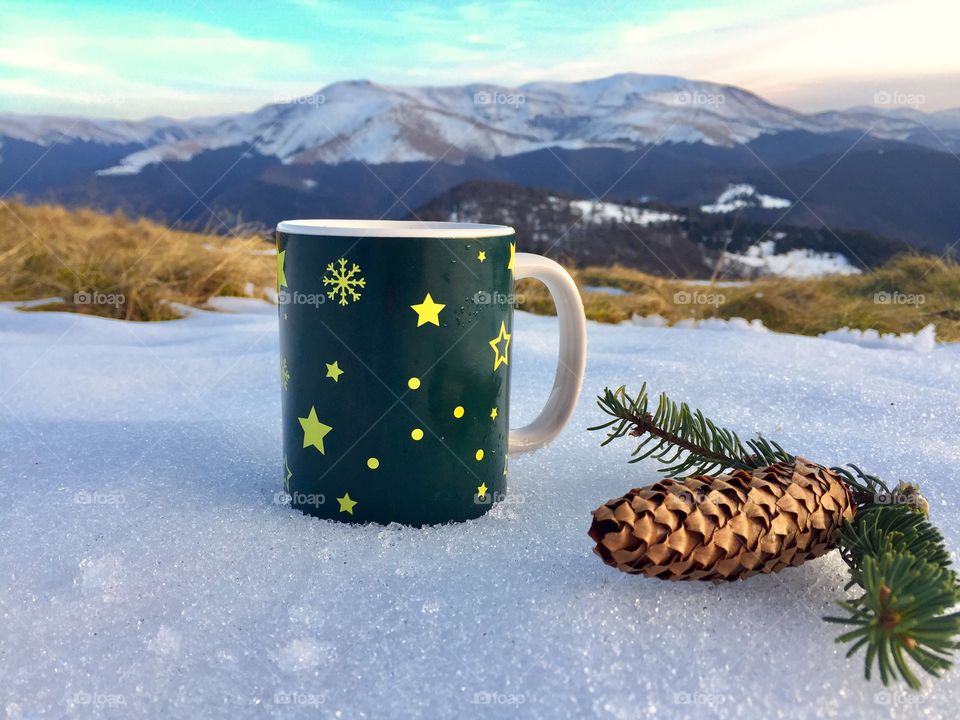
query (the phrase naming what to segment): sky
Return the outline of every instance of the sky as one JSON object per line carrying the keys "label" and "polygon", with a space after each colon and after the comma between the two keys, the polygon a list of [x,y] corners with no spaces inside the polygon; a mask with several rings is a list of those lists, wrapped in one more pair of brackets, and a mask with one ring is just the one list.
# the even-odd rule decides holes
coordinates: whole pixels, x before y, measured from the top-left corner
{"label": "sky", "polygon": [[960,5],[953,0],[738,0],[727,2],[672,0],[491,0],[484,2],[379,0],[211,0],[135,2],[120,0],[72,0],[65,2],[0,0],[0,111],[131,118],[161,115],[179,118],[254,110],[265,104],[308,95],[335,81],[366,79],[385,84],[432,85],[489,82],[509,87],[533,80],[577,81],[626,72],[668,74],[741,86],[773,102],[808,112],[871,104],[877,96],[902,99],[925,112],[960,106]]}

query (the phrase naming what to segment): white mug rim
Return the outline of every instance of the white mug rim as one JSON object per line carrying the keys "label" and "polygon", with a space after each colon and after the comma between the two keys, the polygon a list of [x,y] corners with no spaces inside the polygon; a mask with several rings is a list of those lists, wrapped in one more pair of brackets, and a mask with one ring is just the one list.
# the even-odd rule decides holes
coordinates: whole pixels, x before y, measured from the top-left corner
{"label": "white mug rim", "polygon": [[478,223],[402,220],[323,219],[298,219],[281,221],[277,226],[277,232],[288,234],[320,236],[349,237],[473,239],[501,237],[515,234],[514,228],[508,226]]}

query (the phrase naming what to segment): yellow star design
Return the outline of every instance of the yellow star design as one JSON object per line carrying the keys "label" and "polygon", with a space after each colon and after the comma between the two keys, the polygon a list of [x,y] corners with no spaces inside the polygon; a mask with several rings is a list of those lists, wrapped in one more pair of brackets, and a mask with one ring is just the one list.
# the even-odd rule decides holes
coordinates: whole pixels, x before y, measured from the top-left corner
{"label": "yellow star design", "polygon": [[490,418],[494,420],[497,418],[498,414],[498,410],[495,406],[491,411],[490,414]]}
{"label": "yellow star design", "polygon": [[338,361],[334,361],[333,363],[325,363],[327,371],[326,377],[334,380],[334,382],[338,382],[340,375],[344,374],[343,370],[339,368]]}
{"label": "yellow star design", "polygon": [[484,483],[477,487],[477,493],[480,499],[484,498],[488,489]]}
{"label": "yellow star design", "polygon": [[434,302],[429,292],[427,293],[422,303],[410,306],[418,315],[417,327],[430,323],[439,326],[439,313],[446,305]]}
{"label": "yellow star design", "polygon": [[514,271],[515,267],[515,242],[510,242],[510,250],[509,261],[507,267],[509,270]]}
{"label": "yellow star design", "polygon": [[485,251],[480,251],[478,255],[478,259],[481,263],[485,261],[486,259],[486,255]]}
{"label": "yellow star design", "polygon": [[285,274],[285,250],[277,253],[277,267],[278,291],[282,288],[288,286]]}
{"label": "yellow star design", "polygon": [[358,502],[351,499],[348,492],[343,495],[343,497],[337,498],[340,512],[346,512],[353,515],[353,508]]}
{"label": "yellow star design", "polygon": [[306,418],[298,418],[304,432],[303,449],[312,446],[316,448],[321,454],[325,454],[324,444],[323,439],[333,428],[323,423],[318,420],[315,408],[312,406],[308,415]]}
{"label": "yellow star design", "polygon": [[[489,344],[494,351],[495,355],[494,366],[494,371],[498,369],[501,364],[505,365],[509,365],[508,353],[511,334],[506,331],[505,327],[505,323],[501,320],[501,327],[498,336],[490,341]],[[501,341],[503,343],[502,352],[500,346]]]}

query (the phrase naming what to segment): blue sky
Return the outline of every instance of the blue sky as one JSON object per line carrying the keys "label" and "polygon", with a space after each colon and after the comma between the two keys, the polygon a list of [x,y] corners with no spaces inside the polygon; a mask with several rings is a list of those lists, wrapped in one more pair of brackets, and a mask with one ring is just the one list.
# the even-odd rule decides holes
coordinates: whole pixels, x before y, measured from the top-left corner
{"label": "blue sky", "polygon": [[960,106],[960,58],[954,33],[960,24],[960,7],[951,0],[807,0],[704,2],[645,0],[434,2],[421,1],[321,0],[142,2],[78,0],[59,2],[0,0],[0,111],[59,113],[136,118],[160,114],[182,117],[250,110],[266,103],[311,93],[334,81],[363,78],[394,84],[452,84],[478,80],[513,85],[532,80],[580,80],[623,72],[665,73],[740,85],[774,101],[809,111],[868,103],[880,91],[923,97],[925,111]]}

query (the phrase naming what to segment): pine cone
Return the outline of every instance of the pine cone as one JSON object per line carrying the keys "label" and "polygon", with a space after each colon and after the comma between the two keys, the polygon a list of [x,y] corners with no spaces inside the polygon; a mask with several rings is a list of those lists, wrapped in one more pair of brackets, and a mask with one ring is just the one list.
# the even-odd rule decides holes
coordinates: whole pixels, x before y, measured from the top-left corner
{"label": "pine cone", "polygon": [[849,488],[834,471],[798,457],[794,464],[779,463],[752,471],[738,470],[728,475],[690,477],[680,481],[666,479],[608,502],[595,511],[589,535],[597,544],[594,551],[609,565],[629,573],[674,580],[733,580],[796,566],[833,548],[836,531],[856,510]]}

